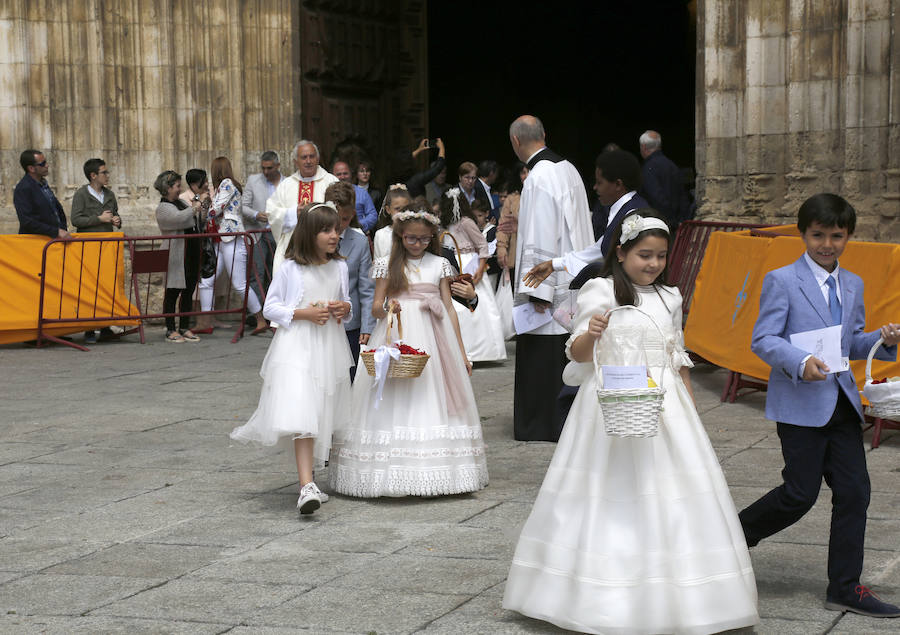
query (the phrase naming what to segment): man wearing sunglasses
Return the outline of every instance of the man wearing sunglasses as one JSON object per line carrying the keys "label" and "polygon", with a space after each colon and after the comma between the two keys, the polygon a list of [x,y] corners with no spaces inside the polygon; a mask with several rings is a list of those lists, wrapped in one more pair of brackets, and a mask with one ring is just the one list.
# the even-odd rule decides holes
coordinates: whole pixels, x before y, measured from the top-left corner
{"label": "man wearing sunglasses", "polygon": [[69,238],[70,234],[67,230],[67,219],[62,207],[45,178],[48,173],[46,156],[38,150],[28,149],[20,154],[20,164],[25,172],[24,176],[14,189],[14,206],[20,223],[19,234],[40,234],[55,238]]}

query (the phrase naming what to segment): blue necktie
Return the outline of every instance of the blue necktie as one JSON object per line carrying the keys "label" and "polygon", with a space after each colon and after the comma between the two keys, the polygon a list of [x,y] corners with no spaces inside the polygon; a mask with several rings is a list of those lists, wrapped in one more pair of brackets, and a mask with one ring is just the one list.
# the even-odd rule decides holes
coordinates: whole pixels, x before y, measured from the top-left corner
{"label": "blue necktie", "polygon": [[842,314],[841,305],[836,292],[836,282],[833,276],[829,276],[826,280],[826,284],[828,287],[828,296],[829,304],[832,320],[832,325],[840,325],[842,322]]}

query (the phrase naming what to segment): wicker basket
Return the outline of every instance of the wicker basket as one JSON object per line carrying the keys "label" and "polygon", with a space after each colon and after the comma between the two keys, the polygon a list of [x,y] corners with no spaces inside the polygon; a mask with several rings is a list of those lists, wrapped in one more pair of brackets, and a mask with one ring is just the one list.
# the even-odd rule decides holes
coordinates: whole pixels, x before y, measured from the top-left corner
{"label": "wicker basket", "polygon": [[[645,438],[656,436],[658,432],[665,391],[663,385],[664,367],[657,387],[625,389],[605,389],[598,386],[597,397],[603,415],[606,434],[612,436]],[[609,314],[624,309],[630,309],[640,312],[648,318],[663,338],[665,337],[660,328],[649,314],[631,305],[624,305],[611,310]],[[595,372],[599,386],[601,378],[601,371],[598,359],[598,340],[594,345],[593,357]]]}
{"label": "wicker basket", "polygon": [[889,382],[878,384],[873,384],[873,378],[871,372],[874,355],[879,346],[883,345],[883,338],[879,338],[869,352],[866,367],[866,380],[863,392],[870,404],[866,409],[866,414],[877,418],[893,420],[900,420],[900,382]]}
{"label": "wicker basket", "polygon": [[[431,356],[428,355],[401,354],[398,360],[391,358],[387,377],[392,378],[412,378],[419,377]],[[387,317],[388,323],[385,338],[386,342],[391,341],[390,336],[395,315],[396,317],[397,329],[400,341],[403,335],[401,317],[390,310]],[[362,352],[360,355],[368,373],[373,378],[376,374],[374,352]]]}

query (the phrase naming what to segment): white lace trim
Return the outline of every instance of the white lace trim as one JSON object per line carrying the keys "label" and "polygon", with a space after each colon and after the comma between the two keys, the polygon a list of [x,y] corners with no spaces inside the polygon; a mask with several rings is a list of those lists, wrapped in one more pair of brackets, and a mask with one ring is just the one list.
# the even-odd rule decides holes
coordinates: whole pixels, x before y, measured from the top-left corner
{"label": "white lace trim", "polygon": [[427,428],[417,427],[406,427],[394,426],[391,431],[383,430],[367,430],[355,428],[338,431],[335,436],[345,443],[358,443],[362,445],[387,445],[395,441],[412,441],[421,442],[446,439],[452,440],[477,439],[482,439],[482,429],[480,425],[471,426],[465,425],[458,426],[435,426]]}
{"label": "white lace trim", "polygon": [[345,448],[341,448],[338,453],[338,457],[365,462],[383,462],[393,459],[402,458],[425,459],[460,458],[479,457],[484,456],[484,447],[478,447],[421,449],[407,448],[391,448],[387,450],[375,451],[353,450]]}
{"label": "white lace trim", "polygon": [[340,465],[334,465],[331,471],[331,487],[341,494],[358,497],[369,498],[384,496],[425,496],[448,495],[477,491],[487,486],[489,480],[486,466],[482,463],[478,465],[462,466],[452,469],[393,468],[370,472],[363,472]]}
{"label": "white lace trim", "polygon": [[444,258],[441,263],[441,278],[453,277],[456,275],[451,266],[449,262]]}

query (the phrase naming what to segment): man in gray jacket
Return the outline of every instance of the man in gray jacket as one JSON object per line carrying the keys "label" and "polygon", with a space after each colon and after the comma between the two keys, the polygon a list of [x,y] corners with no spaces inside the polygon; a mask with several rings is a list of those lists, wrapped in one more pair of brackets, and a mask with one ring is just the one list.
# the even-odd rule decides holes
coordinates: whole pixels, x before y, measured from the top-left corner
{"label": "man in gray jacket", "polygon": [[[108,188],[110,173],[104,161],[99,158],[92,158],[85,162],[83,169],[88,183],[76,191],[73,197],[70,217],[72,222],[79,232],[115,232],[121,229],[122,222],[118,212],[117,200],[112,190]],[[93,329],[84,333],[86,343],[91,344],[97,342],[97,333]],[[109,327],[103,327],[100,332],[101,339],[109,339],[116,336]]]}
{"label": "man in gray jacket", "polygon": [[[244,219],[244,225],[247,230],[262,230],[268,228],[268,218],[266,212],[266,202],[273,193],[283,178],[280,168],[280,159],[276,152],[270,150],[262,153],[260,160],[261,172],[250,176],[244,188],[242,198],[242,211]],[[252,234],[254,243],[253,254],[253,263],[263,287],[259,288],[256,275],[250,274],[250,286],[260,299],[263,299],[271,281],[272,267],[276,244],[270,232]]]}
{"label": "man in gray jacket", "polygon": [[74,193],[70,217],[73,225],[81,232],[112,232],[120,230],[122,222],[118,212],[117,200],[112,190],[107,187],[110,180],[110,173],[104,161],[98,158],[92,158],[85,162],[83,170],[89,182]]}

